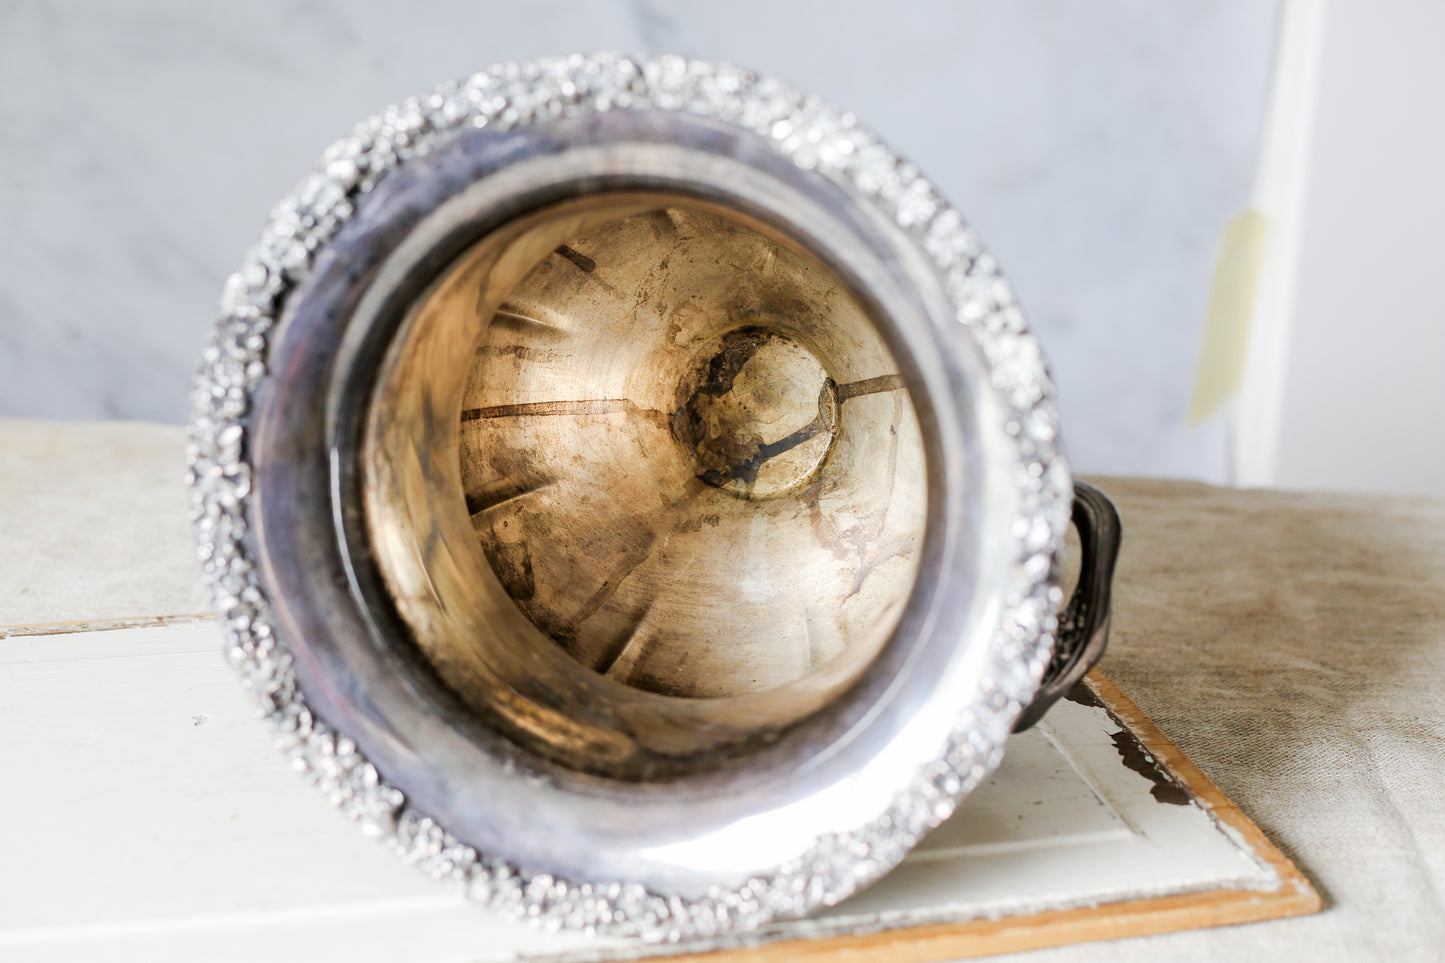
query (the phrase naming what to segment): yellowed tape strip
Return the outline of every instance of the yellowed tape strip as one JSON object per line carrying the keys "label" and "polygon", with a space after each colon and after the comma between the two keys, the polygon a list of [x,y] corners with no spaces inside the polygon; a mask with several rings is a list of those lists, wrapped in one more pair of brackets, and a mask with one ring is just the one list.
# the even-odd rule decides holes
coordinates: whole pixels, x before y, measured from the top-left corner
{"label": "yellowed tape strip", "polygon": [[1256,290],[1270,228],[1269,218],[1257,210],[1246,210],[1232,218],[1226,226],[1218,246],[1203,335],[1188,416],[1189,426],[1196,426],[1211,418],[1239,388],[1242,379]]}

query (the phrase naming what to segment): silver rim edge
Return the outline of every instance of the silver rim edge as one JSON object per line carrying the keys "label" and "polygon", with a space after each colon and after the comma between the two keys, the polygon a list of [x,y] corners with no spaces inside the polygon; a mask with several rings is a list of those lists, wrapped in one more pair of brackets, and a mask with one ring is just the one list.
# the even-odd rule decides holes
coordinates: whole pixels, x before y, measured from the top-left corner
{"label": "silver rim edge", "polygon": [[[1014,720],[1033,696],[1052,653],[1060,601],[1055,569],[1070,515],[1073,482],[1059,446],[1053,384],[1006,280],[965,222],[923,177],[847,114],[765,76],[728,66],[667,56],[649,59],[600,54],[499,65],[390,108],[327,149],[319,165],[273,211],[259,242],[228,281],[191,397],[188,473],[199,560],[223,626],[226,655],[277,730],[279,744],[299,772],[371,835],[384,839],[403,860],[503,914],[557,927],[670,941],[750,928],[837,902],[887,872],[997,766]],[[917,242],[939,273],[959,321],[982,349],[1007,416],[1018,508],[1010,528],[1016,560],[1012,582],[989,640],[989,667],[974,698],[961,700],[951,732],[941,734],[935,763],[921,768],[872,821],[850,832],[820,836],[806,854],[739,888],[716,887],[696,900],[654,891],[631,881],[566,880],[507,864],[463,844],[384,781],[351,740],[312,714],[297,684],[285,640],[278,638],[245,541],[252,472],[247,443],[253,392],[267,379],[267,345],[287,297],[358,202],[387,174],[464,127],[513,128],[563,117],[627,109],[671,110],[706,116],[751,132],[801,168],[817,171],[885,213]]]}

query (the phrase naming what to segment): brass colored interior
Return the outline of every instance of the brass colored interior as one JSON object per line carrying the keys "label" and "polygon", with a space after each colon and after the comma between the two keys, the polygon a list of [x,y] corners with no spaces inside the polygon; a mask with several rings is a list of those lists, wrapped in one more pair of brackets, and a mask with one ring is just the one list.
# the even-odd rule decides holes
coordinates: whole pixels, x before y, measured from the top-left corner
{"label": "brass colored interior", "polygon": [[420,651],[446,684],[483,718],[548,756],[602,773],[638,776],[657,769],[657,758],[685,758],[764,737],[815,711],[853,683],[887,643],[916,581],[926,505],[925,452],[910,396],[876,323],[840,278],[787,239],[739,213],[673,196],[615,195],[561,205],[524,218],[479,240],[412,307],[386,357],[372,407],[364,455],[367,517],[376,561]]}

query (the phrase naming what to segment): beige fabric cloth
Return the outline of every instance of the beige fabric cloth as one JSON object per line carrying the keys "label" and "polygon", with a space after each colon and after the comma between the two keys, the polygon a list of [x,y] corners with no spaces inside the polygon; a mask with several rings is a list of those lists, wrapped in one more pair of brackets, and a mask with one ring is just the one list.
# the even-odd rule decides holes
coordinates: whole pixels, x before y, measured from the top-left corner
{"label": "beige fabric cloth", "polygon": [[[1122,687],[1319,886],[1327,909],[1315,917],[1056,949],[1012,958],[1031,963],[1062,961],[1445,960],[1445,536],[1445,501],[1228,490],[1190,483],[1119,479],[1100,482],[1119,504],[1127,532],[1115,593],[1114,637],[1104,667]],[[204,609],[185,516],[180,428],[137,425],[63,425],[0,419],[0,625],[178,615]]]}
{"label": "beige fabric cloth", "polygon": [[1431,499],[1227,490],[1191,483],[1118,479],[1098,482],[1118,503],[1126,530],[1115,592],[1114,634],[1102,667],[1315,883],[1326,905],[1319,916],[1026,954],[1019,961],[1284,961],[1445,960],[1445,541],[1445,502]]}

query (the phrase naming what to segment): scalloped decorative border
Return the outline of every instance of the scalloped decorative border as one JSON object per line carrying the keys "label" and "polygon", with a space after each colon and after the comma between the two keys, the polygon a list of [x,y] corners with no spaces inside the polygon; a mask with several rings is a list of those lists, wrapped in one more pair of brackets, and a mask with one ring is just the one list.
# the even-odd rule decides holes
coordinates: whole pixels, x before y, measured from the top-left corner
{"label": "scalloped decorative border", "polygon": [[[1072,479],[1059,448],[1053,385],[1007,282],[964,221],[917,171],[846,114],[771,78],[730,66],[666,56],[648,59],[598,53],[495,66],[388,109],[327,149],[316,169],[276,206],[259,242],[228,281],[191,395],[188,470],[198,555],[223,627],[226,655],[273,724],[291,764],[370,835],[383,838],[402,859],[497,911],[546,926],[670,941],[753,927],[837,902],[889,870],[997,766],[1013,721],[1035,692],[1053,649],[1061,594],[1053,573],[1070,515]],[[285,641],[278,637],[244,540],[251,472],[246,445],[252,394],[267,376],[267,344],[288,294],[307,274],[313,258],[381,178],[467,125],[505,130],[561,117],[628,109],[660,109],[705,115],[750,131],[800,167],[817,171],[883,211],[918,242],[942,276],[958,316],[990,361],[992,386],[1007,404],[1019,508],[1010,529],[1016,553],[1013,585],[992,636],[989,668],[972,704],[961,704],[951,732],[941,735],[935,763],[919,770],[874,820],[848,833],[820,836],[806,855],[736,889],[714,887],[697,900],[652,891],[633,881],[562,880],[477,853],[412,805],[362,755],[352,741],[312,713],[299,689]]]}

